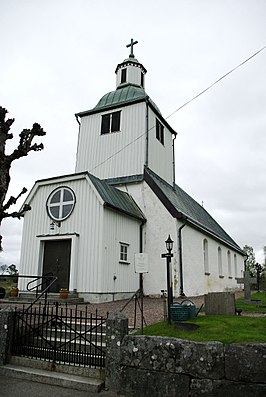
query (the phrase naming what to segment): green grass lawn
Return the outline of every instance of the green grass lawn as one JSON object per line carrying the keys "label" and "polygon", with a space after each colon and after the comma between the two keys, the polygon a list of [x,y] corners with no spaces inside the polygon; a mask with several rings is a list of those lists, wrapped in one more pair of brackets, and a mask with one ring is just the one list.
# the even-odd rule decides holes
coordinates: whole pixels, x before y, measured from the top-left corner
{"label": "green grass lawn", "polygon": [[262,317],[223,316],[200,316],[192,320],[187,321],[186,323],[195,324],[200,327],[192,331],[177,329],[174,324],[169,325],[166,321],[151,325],[143,329],[143,335],[164,336],[169,336],[188,340],[205,342],[210,341],[219,341],[225,343],[235,343],[266,342],[266,318]]}
{"label": "green grass lawn", "polygon": [[[143,331],[143,335],[164,336],[169,336],[188,340],[205,342],[210,341],[219,341],[225,343],[251,343],[253,342],[266,343],[266,317],[223,316],[210,316],[200,315],[194,319],[182,323],[185,324],[194,324],[198,326],[198,328],[193,330],[185,330],[177,328],[174,323],[170,325],[165,321],[145,327]],[[243,312],[259,312],[266,313],[266,299],[265,292],[253,294],[251,299],[261,300],[262,302],[259,307],[256,303],[252,304],[245,304],[243,298],[236,300],[236,307],[243,310]]]}
{"label": "green grass lawn", "polygon": [[258,292],[251,295],[251,300],[259,300],[262,302],[258,304],[259,303],[254,302],[254,304],[245,304],[244,302],[244,298],[240,298],[236,300],[236,307],[237,309],[241,309],[245,312],[264,313],[266,313],[266,293],[264,292]]}

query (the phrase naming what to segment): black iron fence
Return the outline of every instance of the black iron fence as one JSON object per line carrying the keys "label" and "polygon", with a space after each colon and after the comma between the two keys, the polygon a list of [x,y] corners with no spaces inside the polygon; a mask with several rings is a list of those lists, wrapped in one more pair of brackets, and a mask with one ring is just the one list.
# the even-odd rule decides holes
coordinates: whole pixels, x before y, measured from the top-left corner
{"label": "black iron fence", "polygon": [[89,367],[104,367],[105,363],[105,325],[108,312],[105,317],[98,315],[97,309],[94,313],[90,313],[87,306],[83,306],[81,311],[76,305],[74,308],[59,303],[42,305],[40,302],[38,305],[33,306],[26,310],[23,308],[15,310],[15,322],[12,354],[14,355],[50,361],[55,363]]}

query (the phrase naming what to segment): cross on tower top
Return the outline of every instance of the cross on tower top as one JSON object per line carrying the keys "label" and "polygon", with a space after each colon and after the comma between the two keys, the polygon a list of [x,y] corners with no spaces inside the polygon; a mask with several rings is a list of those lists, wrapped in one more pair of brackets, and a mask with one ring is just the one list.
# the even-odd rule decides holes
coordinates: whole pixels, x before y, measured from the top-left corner
{"label": "cross on tower top", "polygon": [[135,40],[131,39],[131,43],[125,46],[128,47],[126,48],[131,47],[131,51],[129,57],[134,58],[133,50],[133,46],[139,42],[137,41],[133,41]]}

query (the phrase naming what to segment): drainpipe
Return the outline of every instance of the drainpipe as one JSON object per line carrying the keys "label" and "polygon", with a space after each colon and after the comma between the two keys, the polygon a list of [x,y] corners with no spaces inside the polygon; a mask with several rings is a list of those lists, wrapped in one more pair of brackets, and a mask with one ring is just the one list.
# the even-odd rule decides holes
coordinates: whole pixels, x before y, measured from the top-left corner
{"label": "drainpipe", "polygon": [[186,225],[186,221],[185,219],[185,223],[179,227],[178,232],[179,250],[179,256],[180,274],[180,297],[184,297],[186,296],[184,292],[183,279],[183,267],[182,250],[182,236],[181,232],[182,230]]}
{"label": "drainpipe", "polygon": [[[141,319],[141,333],[143,336],[144,319],[143,310],[144,304],[143,299],[144,295],[143,280],[143,273],[140,273],[139,276],[139,281],[140,297],[140,301]],[[140,239],[139,241],[140,253],[143,253],[143,228],[145,221],[143,220],[140,225]]]}
{"label": "drainpipe", "polygon": [[81,124],[77,114],[75,114],[76,121],[78,122],[79,126],[78,138],[78,142],[76,152],[76,161],[75,172],[77,172],[77,168],[78,152],[80,140],[80,132]]}
{"label": "drainpipe", "polygon": [[[143,253],[143,228],[145,221],[142,221],[140,225],[139,243],[139,252],[142,253]],[[143,275],[141,272],[139,275],[139,287],[140,291],[144,292],[143,291]]]}
{"label": "drainpipe", "polygon": [[149,129],[149,125],[148,110],[149,112],[148,105],[148,99],[147,97],[145,101],[146,103],[146,144],[145,161],[145,167],[148,167],[148,145],[149,141],[148,136]]}
{"label": "drainpipe", "polygon": [[175,149],[174,145],[176,137],[176,135],[174,135],[172,147],[173,155],[173,163],[172,161],[173,167],[173,188],[175,188]]}

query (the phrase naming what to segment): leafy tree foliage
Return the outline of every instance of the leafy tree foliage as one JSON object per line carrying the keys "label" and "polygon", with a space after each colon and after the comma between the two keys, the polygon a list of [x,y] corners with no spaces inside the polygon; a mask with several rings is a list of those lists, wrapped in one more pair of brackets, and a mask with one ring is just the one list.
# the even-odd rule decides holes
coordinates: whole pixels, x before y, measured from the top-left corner
{"label": "leafy tree foliage", "polygon": [[19,274],[17,269],[16,266],[17,265],[12,264],[8,266],[9,265],[4,264],[0,266],[1,272],[2,275],[6,273],[10,275],[15,275],[15,276]]}
{"label": "leafy tree foliage", "polygon": [[254,250],[252,246],[245,245],[242,250],[246,253],[247,257],[246,262],[246,266],[245,270],[249,272],[251,276],[255,276],[256,274],[256,262]]}
{"label": "leafy tree foliage", "polygon": [[254,250],[252,246],[244,245],[243,250],[246,254],[247,255],[246,266],[245,270],[249,271],[250,275],[253,277],[263,277],[265,272],[266,266],[266,246],[264,246],[264,264],[260,264],[256,262]]}
{"label": "leafy tree foliage", "polygon": [[[20,139],[17,148],[12,153],[8,154],[6,152],[6,145],[7,141],[13,138],[13,134],[9,132],[11,127],[15,120],[16,119],[5,119],[8,112],[5,108],[0,106],[0,226],[3,219],[9,217],[17,218],[20,219],[23,215],[25,211],[30,210],[30,206],[25,205],[22,211],[12,211],[10,207],[15,204],[20,197],[28,191],[24,186],[20,193],[15,197],[11,196],[6,200],[10,181],[10,171],[12,163],[22,157],[27,156],[30,151],[39,151],[43,149],[43,144],[32,143],[36,136],[44,136],[46,133],[38,123],[34,123],[31,129],[23,129],[19,135]],[[2,249],[2,237],[0,234],[0,252]]]}

